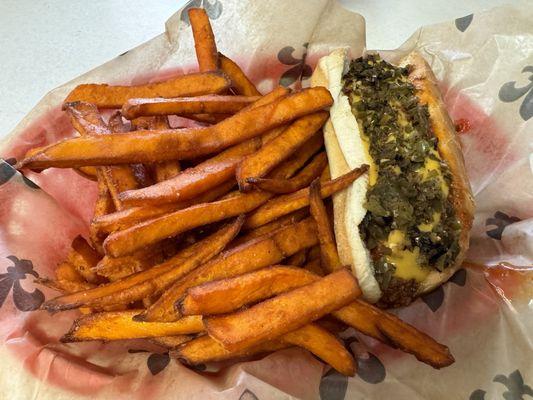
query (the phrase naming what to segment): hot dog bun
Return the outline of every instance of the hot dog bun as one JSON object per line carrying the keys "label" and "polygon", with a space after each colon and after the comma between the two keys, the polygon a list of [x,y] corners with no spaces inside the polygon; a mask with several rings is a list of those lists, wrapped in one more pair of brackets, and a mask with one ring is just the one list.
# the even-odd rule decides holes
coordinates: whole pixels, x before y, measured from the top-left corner
{"label": "hot dog bun", "polygon": [[[450,278],[461,265],[469,245],[469,233],[473,222],[474,203],[466,172],[460,145],[453,125],[446,111],[432,70],[420,54],[413,52],[401,61],[400,66],[410,65],[409,79],[416,89],[416,94],[421,104],[427,105],[432,129],[438,140],[437,149],[442,159],[447,165],[452,176],[449,199],[461,224],[459,243],[460,249],[454,263],[442,271],[432,270],[418,286],[417,295],[430,291]],[[346,49],[339,49],[320,59],[312,77],[312,86],[324,86],[329,90],[334,100],[330,113],[330,119],[324,127],[324,136],[332,178],[339,176],[354,168],[371,163],[371,158],[363,144],[357,121],[351,110],[348,98],[342,91],[342,78],[348,67],[349,61]],[[377,302],[383,293],[375,277],[370,255],[359,233],[359,226],[366,213],[364,205],[368,186],[368,177],[356,180],[352,186],[334,197],[334,226],[339,254],[343,263],[350,265],[359,282],[365,299],[370,302]]]}

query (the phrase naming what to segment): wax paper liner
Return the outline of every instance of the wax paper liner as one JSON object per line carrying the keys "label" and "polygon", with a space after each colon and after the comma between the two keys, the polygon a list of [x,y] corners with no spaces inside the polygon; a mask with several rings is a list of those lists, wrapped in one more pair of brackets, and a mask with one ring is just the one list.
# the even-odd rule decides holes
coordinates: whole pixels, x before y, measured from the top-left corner
{"label": "wax paper liner", "polygon": [[[165,33],[47,94],[22,121],[2,145],[0,167],[0,330],[2,365],[0,372],[1,399],[26,399],[123,398],[134,399],[330,399],[525,399],[533,396],[532,334],[533,330],[532,292],[533,232],[533,13],[530,8],[508,6],[420,29],[397,51],[382,52],[384,57],[394,60],[417,48],[434,68],[451,116],[457,124],[477,206],[469,260],[492,266],[504,261],[518,265],[460,270],[448,283],[397,313],[404,319],[448,345],[456,358],[456,364],[439,371],[348,329],[342,336],[358,361],[359,374],[352,378],[341,377],[304,350],[290,349],[234,365],[187,368],[172,360],[164,351],[145,342],[59,344],[57,339],[68,329],[76,311],[50,315],[40,311],[30,312],[56,293],[33,284],[34,277],[52,275],[54,267],[65,256],[72,237],[80,233],[86,235],[96,191],[95,185],[69,170],[50,169],[38,174],[19,175],[10,165],[27,150],[74,134],[59,105],[71,88],[82,82],[139,83],[161,79],[196,69],[192,37],[186,14],[181,10],[168,20]],[[244,1],[194,1],[184,7],[203,6],[211,17],[219,49],[237,61],[265,93],[276,84],[305,86],[317,59],[337,47],[350,47],[353,58],[361,55],[365,47],[364,18],[343,8],[333,0],[248,2]]]}

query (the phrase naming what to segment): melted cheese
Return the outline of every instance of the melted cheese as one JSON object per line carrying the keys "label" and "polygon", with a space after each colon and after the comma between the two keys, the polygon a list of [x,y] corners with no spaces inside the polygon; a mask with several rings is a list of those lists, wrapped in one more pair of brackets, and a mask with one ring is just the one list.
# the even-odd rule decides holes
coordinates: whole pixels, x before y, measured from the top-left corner
{"label": "melted cheese", "polygon": [[386,256],[386,261],[395,265],[396,269],[394,275],[396,277],[408,280],[413,279],[419,282],[423,281],[430,272],[429,268],[419,265],[418,260],[420,251],[418,247],[416,247],[412,250],[403,249],[406,244],[404,232],[399,230],[392,230],[389,234],[386,244],[392,251],[391,255]]}
{"label": "melted cheese", "polygon": [[441,213],[439,212],[434,212],[432,218],[433,218],[431,222],[429,223],[422,223],[417,226],[420,231],[423,232],[431,232],[436,225],[440,222],[441,217]]}
{"label": "melted cheese", "polygon": [[[431,171],[436,171],[438,175],[438,178],[440,182],[441,189],[445,197],[447,197],[449,192],[449,188],[442,174],[440,161],[438,161],[432,158],[427,158],[424,164],[418,171],[422,176],[423,179],[427,179]],[[433,150],[433,155],[440,160],[440,156],[437,151]]]}
{"label": "melted cheese", "polygon": [[386,257],[387,261],[394,264],[396,268],[394,276],[405,280],[413,279],[418,282],[422,282],[426,278],[431,269],[418,265],[418,259],[420,251],[418,247],[416,247],[412,250],[406,250],[396,251],[391,255]]}

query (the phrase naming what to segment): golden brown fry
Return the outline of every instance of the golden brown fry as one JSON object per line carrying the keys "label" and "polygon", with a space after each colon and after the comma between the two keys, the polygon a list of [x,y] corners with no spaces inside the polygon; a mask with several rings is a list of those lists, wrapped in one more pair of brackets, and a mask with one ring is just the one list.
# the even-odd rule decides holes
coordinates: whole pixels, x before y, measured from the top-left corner
{"label": "golden brown fry", "polygon": [[247,178],[246,182],[261,190],[279,194],[285,194],[294,192],[308,186],[315,178],[319,177],[326,167],[328,162],[327,157],[325,152],[321,152],[315,156],[311,162],[300,171],[297,175],[292,178],[288,179],[256,178]]}
{"label": "golden brown fry", "polygon": [[357,299],[355,302],[334,312],[333,315],[348,325],[353,327],[363,333],[389,344],[397,347],[403,351],[412,354],[419,360],[436,368],[441,368],[449,365],[453,363],[454,359],[447,347],[439,343],[429,336],[391,314],[387,312]]}
{"label": "golden brown fry", "polygon": [[80,101],[94,104],[99,108],[119,108],[131,98],[141,98],[162,97],[166,98],[192,96],[196,96],[220,93],[228,89],[230,84],[229,80],[222,72],[206,72],[193,74],[181,75],[162,82],[133,86],[112,86],[105,84],[82,84],[73,89],[65,100],[65,103]]}
{"label": "golden brown fry", "polygon": [[96,340],[103,340],[107,341],[128,339],[145,338],[188,334],[202,332],[204,329],[201,316],[195,316],[185,317],[172,323],[137,322],[132,319],[141,310],[128,310],[130,311],[110,312],[105,312],[84,316],[76,320],[68,333],[60,339],[63,343]]}
{"label": "golden brown fry", "polygon": [[305,264],[306,260],[306,256],[307,250],[303,249],[298,252],[287,258],[284,262],[287,265],[292,266],[296,266],[300,267]]}
{"label": "golden brown fry", "polygon": [[315,245],[317,241],[314,223],[310,218],[296,224],[284,227],[265,236],[243,244],[223,253],[213,260],[188,274],[178,281],[162,295],[160,299],[145,312],[141,317],[149,321],[172,321],[178,319],[180,315],[175,306],[176,301],[182,297],[188,288],[207,282],[219,279],[228,278],[278,263],[283,259],[302,249]]}
{"label": "golden brown fry", "polygon": [[180,209],[188,207],[194,204],[199,204],[215,200],[228,193],[237,183],[233,181],[228,181],[193,199],[187,201],[156,206],[138,207],[134,207],[99,217],[94,219],[93,223],[97,228],[103,232],[108,233],[128,228],[134,225],[147,220],[161,216],[168,213],[174,212]]}
{"label": "golden brown fry", "polygon": [[95,268],[95,270],[99,275],[107,278],[111,281],[115,281],[137,272],[143,271],[163,261],[160,246],[155,246],[158,248],[149,248],[143,249],[129,256],[114,258],[105,255],[98,263]]}
{"label": "golden brown fry", "polygon": [[280,350],[291,346],[280,341],[275,341],[260,343],[259,345],[237,351],[228,351],[219,343],[207,335],[204,335],[191,340],[178,347],[173,351],[171,351],[171,356],[188,365],[193,365],[226,360],[234,358],[240,358],[259,354],[272,352]]}
{"label": "golden brown fry", "polygon": [[236,93],[236,94],[248,96],[257,96],[261,94],[256,88],[255,86],[248,78],[241,69],[234,61],[220,53],[218,53],[220,68],[231,80],[231,87]]}
{"label": "golden brown fry", "polygon": [[156,243],[166,238],[172,237],[191,229],[236,216],[251,211],[267,201],[273,195],[263,192],[240,195],[209,203],[198,204],[157,218],[146,221],[123,230],[111,233],[104,242],[104,251],[113,257],[119,257],[130,254],[142,248]]}
{"label": "golden brown fry", "polygon": [[[148,245],[155,243],[165,238],[171,237],[200,226],[219,221],[253,210],[273,196],[272,194],[264,192],[240,193],[226,197],[214,202],[204,203],[182,209],[160,217],[152,219],[126,229],[112,233],[104,242],[104,248],[107,253],[115,257],[128,254]],[[272,172],[273,177],[288,178],[301,166],[292,160],[291,162],[283,163]],[[297,158],[303,161],[302,157]]]}
{"label": "golden brown fry", "polygon": [[177,348],[181,345],[194,339],[194,335],[177,335],[175,336],[167,336],[155,337],[148,340],[153,343],[169,350],[173,350]]}
{"label": "golden brown fry", "polygon": [[218,55],[214,36],[208,16],[204,9],[200,8],[192,8],[187,11],[192,29],[199,69],[201,72],[214,71],[218,70]]}
{"label": "golden brown fry", "polygon": [[[138,118],[131,121],[133,129],[147,129],[149,130],[166,129],[170,128],[167,116],[156,116],[154,117],[148,117]],[[154,164],[154,173],[156,182],[160,182],[174,177],[182,170],[178,161],[165,161],[163,162]],[[141,187],[145,187],[149,185],[141,185]]]}
{"label": "golden brown fry", "polygon": [[[243,220],[243,215],[233,223],[227,225],[211,236],[195,244],[196,251],[186,259],[179,264],[174,264],[174,267],[169,270],[164,271],[159,275],[114,294],[101,297],[90,303],[99,307],[116,304],[127,304],[137,300],[140,300],[149,295],[158,295],[177,280],[186,274],[212,258],[222,251],[231,240],[237,235]],[[214,240],[207,240],[214,237]],[[204,245],[197,245],[200,243]]]}
{"label": "golden brown fry", "polygon": [[237,96],[215,95],[208,96],[169,98],[137,98],[128,100],[122,108],[122,113],[126,119],[133,119],[142,116],[156,116],[177,115],[186,117],[192,116],[194,120],[195,114],[220,114],[229,115],[234,114],[261,98],[258,96]]}
{"label": "golden brown fry", "polygon": [[342,268],[342,265],[337,250],[333,229],[330,223],[328,214],[321,196],[321,185],[319,180],[317,179],[310,185],[309,192],[309,198],[310,212],[317,225],[318,238],[320,244],[322,267],[329,273],[333,272]]}
{"label": "golden brown fry", "polygon": [[78,167],[88,165],[105,165],[126,164],[135,162],[150,163],[170,160],[193,159],[205,155],[220,151],[235,144],[260,135],[272,129],[288,123],[302,116],[314,113],[331,105],[332,99],[328,90],[322,87],[307,89],[291,94],[259,107],[246,109],[212,126],[200,128],[176,129],[153,131],[149,134],[144,131],[135,131],[118,135],[85,136],[64,140],[43,148],[20,162],[18,168]]}
{"label": "golden brown fry", "polygon": [[[305,188],[291,194],[276,197],[258,209],[248,216],[245,225],[248,230],[262,225],[289,213],[309,205],[309,188]],[[330,196],[335,193],[348,187],[353,181],[367,171],[367,166],[355,169],[346,174],[341,176],[336,179],[324,182],[321,188],[321,194],[323,198]]]}
{"label": "golden brown fry", "polygon": [[71,245],[72,249],[68,256],[68,261],[85,280],[90,283],[98,283],[100,279],[95,272],[95,268],[101,258],[101,257],[87,242],[84,238],[78,235],[73,241]]}
{"label": "golden brown fry", "polygon": [[227,315],[204,318],[204,324],[209,335],[221,343],[229,350],[233,350],[251,346],[266,340],[272,340],[284,334],[292,331],[350,303],[361,294],[357,281],[350,271],[342,269],[299,288],[294,289],[257,304],[247,309]]}
{"label": "golden brown fry", "polygon": [[115,304],[120,302],[137,300],[155,293],[156,289],[164,283],[160,277],[167,273],[163,278],[167,280],[177,279],[182,275],[197,267],[199,263],[218,253],[237,234],[242,224],[242,219],[240,218],[234,222],[225,226],[218,231],[204,239],[184,249],[170,259],[159,265],[120,280],[85,291],[55,298],[47,301],[41,307],[51,312],[72,309],[88,304]]}
{"label": "golden brown fry", "polygon": [[247,191],[251,189],[251,185],[247,183],[247,179],[252,178],[260,178],[264,176],[276,166],[289,157],[319,130],[330,115],[325,112],[319,112],[300,118],[294,122],[278,136],[267,143],[258,151],[246,157],[240,164],[236,172],[236,177],[241,191]]}
{"label": "golden brown fry", "polygon": [[[194,167],[184,170],[175,177],[151,186],[141,189],[128,191],[121,193],[120,198],[123,202],[129,206],[134,206],[138,205],[143,206],[154,206],[169,203],[174,203],[191,199],[233,178],[236,167],[243,156],[237,154],[233,157],[214,157]],[[249,150],[241,146],[243,153]]]}
{"label": "golden brown fry", "polygon": [[232,248],[238,245],[253,239],[263,236],[283,227],[294,224],[300,221],[304,218],[308,216],[308,212],[304,208],[297,211],[288,215],[282,217],[267,224],[263,225],[244,234],[240,236],[232,242]]}
{"label": "golden brown fry", "polygon": [[188,289],[184,297],[178,301],[177,307],[182,315],[208,315],[228,313],[237,310],[243,306],[251,304],[315,281],[317,279],[315,275],[303,269],[285,266],[273,266],[230,278],[205,283]]}
{"label": "golden brown fry", "polygon": [[308,324],[296,330],[283,335],[280,339],[283,342],[306,349],[331,366],[340,373],[347,376],[353,376],[356,371],[356,364],[351,354],[337,337],[323,328],[316,324]]}

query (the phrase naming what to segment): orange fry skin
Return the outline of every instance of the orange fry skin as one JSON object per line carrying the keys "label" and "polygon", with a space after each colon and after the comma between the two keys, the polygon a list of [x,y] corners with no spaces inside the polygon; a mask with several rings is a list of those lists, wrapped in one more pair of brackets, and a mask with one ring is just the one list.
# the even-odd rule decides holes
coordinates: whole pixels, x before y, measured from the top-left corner
{"label": "orange fry skin", "polygon": [[319,179],[317,179],[310,185],[309,196],[310,212],[317,225],[317,229],[321,252],[322,267],[329,273],[333,272],[342,268],[342,265],[338,254],[333,231],[326,208],[321,197],[321,185]]}
{"label": "orange fry skin", "polygon": [[214,71],[218,70],[218,54],[215,39],[208,16],[204,9],[200,8],[192,8],[187,11],[192,29],[199,69],[201,72]]}
{"label": "orange fry skin", "polygon": [[246,182],[261,190],[279,194],[286,194],[295,192],[309,185],[315,178],[319,177],[326,167],[328,162],[327,157],[325,152],[321,152],[315,156],[311,162],[300,171],[297,175],[292,178],[288,179],[256,178],[247,178]]}
{"label": "orange fry skin", "polygon": [[[54,298],[44,302],[41,308],[52,312],[73,309],[88,304],[114,304],[121,301],[120,297],[127,298],[127,302],[140,299],[154,293],[155,287],[146,282],[155,282],[155,279],[168,272],[172,274],[165,276],[165,281],[159,282],[159,286],[174,278],[178,279],[180,273],[187,272],[198,266],[198,262],[202,262],[220,252],[237,234],[242,224],[242,218],[238,218],[231,224],[226,225],[216,232],[204,239],[186,248],[165,262],[146,270],[108,284],[97,287],[93,289]],[[131,299],[132,294],[135,298]]]}
{"label": "orange fry skin", "polygon": [[244,310],[230,314],[205,318],[204,324],[209,335],[221,343],[229,350],[252,346],[262,341],[275,339],[279,336],[292,331],[350,303],[358,297],[361,293],[356,279],[350,271],[342,269],[299,288],[291,290],[264,301]]}
{"label": "orange fry skin", "polygon": [[236,176],[239,187],[241,191],[249,191],[252,186],[246,180],[251,177],[258,178],[263,177],[276,166],[289,157],[319,130],[328,118],[329,114],[325,112],[319,112],[301,118],[295,121],[279,135],[266,144],[258,151],[248,156],[242,161],[237,169]]}
{"label": "orange fry skin", "polygon": [[[173,212],[169,214],[140,223],[124,230],[112,233],[104,242],[105,252],[115,257],[129,254],[143,247],[194,228],[248,212],[258,207],[272,197],[272,193],[262,192],[252,192],[250,193],[240,193],[230,196],[226,196],[217,201],[199,204]],[[300,166],[295,160],[302,163],[306,161],[303,157],[295,157],[291,162],[287,162],[280,165],[272,172],[272,177],[291,177]]]}
{"label": "orange fry skin", "polygon": [[73,89],[65,100],[65,103],[80,101],[94,104],[99,108],[121,108],[130,98],[146,98],[161,97],[165,98],[197,96],[220,93],[228,89],[230,84],[229,78],[221,72],[210,72],[184,75],[178,76],[162,82],[148,84],[135,86],[113,86],[105,84],[82,84]]}
{"label": "orange fry skin", "polygon": [[126,204],[130,206],[141,204],[145,206],[174,202],[189,199],[212,188],[217,185],[233,177],[237,164],[245,156],[260,148],[263,141],[261,136],[246,141],[229,148],[215,156],[208,159],[191,168],[185,170],[175,177],[167,181],[138,190],[125,192],[120,195],[121,200]]}
{"label": "orange fry skin", "polygon": [[347,376],[354,376],[357,368],[353,357],[343,344],[336,336],[329,332],[324,328],[314,323],[310,323],[294,331],[287,333],[280,338],[281,342],[297,346],[306,349],[331,366],[340,373]]}
{"label": "orange fry skin", "polygon": [[239,276],[210,282],[188,289],[186,295],[178,302],[177,307],[182,315],[210,315],[227,313],[236,310],[245,305],[253,303],[315,281],[315,275],[303,269],[287,266],[273,266]]}
{"label": "orange fry skin", "polygon": [[316,112],[330,106],[333,102],[329,91],[322,87],[307,89],[279,98],[272,102],[256,108],[248,108],[212,126],[200,128],[176,129],[153,131],[135,131],[118,135],[107,135],[89,136],[67,139],[40,149],[19,163],[18,168],[78,167],[88,165],[109,165],[129,163],[150,163],[171,160],[192,159],[220,151],[235,144],[260,135],[272,129],[288,123],[302,116]]}
{"label": "orange fry skin", "polygon": [[257,354],[268,353],[289,347],[292,345],[277,341],[266,342],[255,346],[237,351],[229,351],[208,335],[204,335],[191,340],[179,346],[170,353],[171,357],[176,358],[181,362],[188,365],[193,365],[251,356]]}
{"label": "orange fry skin", "polygon": [[259,96],[234,96],[210,95],[208,96],[172,98],[140,98],[130,99],[122,106],[122,112],[125,118],[132,119],[142,116],[175,115],[186,116],[200,114],[234,114],[259,99]]}
{"label": "orange fry skin", "polygon": [[107,255],[118,257],[130,254],[144,247],[158,242],[166,238],[171,237],[200,226],[230,218],[251,211],[267,201],[273,195],[263,192],[258,192],[235,196],[209,203],[198,204],[160,217],[143,222],[126,229],[110,234],[104,242],[104,249]]}
{"label": "orange fry skin", "polygon": [[110,233],[118,230],[122,230],[145,221],[197,204],[213,201],[228,193],[237,184],[233,181],[227,181],[196,197],[190,200],[174,203],[164,204],[155,206],[137,207],[133,207],[98,217],[93,220],[93,225],[98,228],[101,232]]}
{"label": "orange fry skin", "polygon": [[61,338],[61,342],[65,343],[94,340],[106,340],[104,341],[143,338],[188,334],[202,332],[204,329],[201,316],[184,317],[183,319],[172,323],[160,323],[138,322],[131,319],[141,310],[128,310],[130,311],[107,312],[92,314],[80,317],[76,320],[68,333]]}
{"label": "orange fry skin", "polygon": [[251,96],[257,96],[261,94],[250,80],[244,73],[242,70],[234,61],[220,53],[218,53],[220,68],[231,80],[231,87],[238,95]]}
{"label": "orange fry skin", "polygon": [[[248,216],[244,228],[249,229],[258,227],[280,217],[309,205],[309,188],[305,188],[290,194],[277,197],[268,202]],[[322,198],[328,197],[337,192],[346,188],[357,178],[367,171],[368,167],[364,166],[351,171],[333,180],[327,181],[322,184],[321,191]]]}
{"label": "orange fry skin", "polygon": [[188,288],[207,282],[219,279],[228,278],[275,264],[304,248],[311,247],[317,243],[315,227],[313,220],[307,219],[296,224],[284,227],[265,236],[242,244],[221,254],[216,258],[180,279],[168,290],[144,313],[139,317],[149,321],[174,321],[180,317],[179,311],[175,306],[176,302],[182,297]]}

